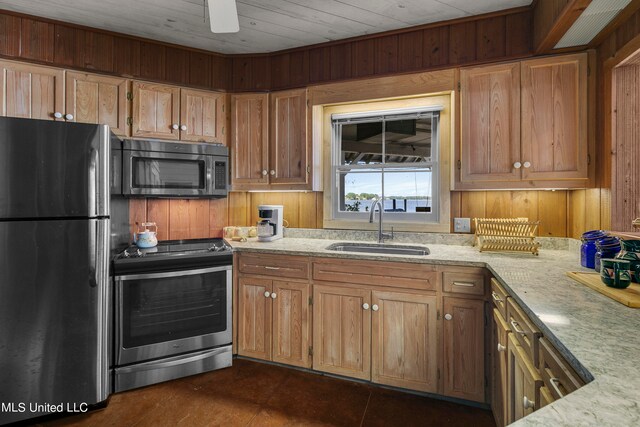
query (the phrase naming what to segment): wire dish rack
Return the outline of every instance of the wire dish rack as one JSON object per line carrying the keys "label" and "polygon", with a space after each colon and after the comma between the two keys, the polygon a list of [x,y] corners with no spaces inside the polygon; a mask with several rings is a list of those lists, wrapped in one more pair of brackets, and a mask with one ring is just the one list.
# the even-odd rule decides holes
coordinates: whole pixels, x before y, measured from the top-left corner
{"label": "wire dish rack", "polygon": [[487,251],[512,252],[528,252],[537,255],[541,243],[535,241],[535,237],[540,221],[529,221],[528,218],[474,218],[475,228],[474,245],[479,246],[480,252]]}

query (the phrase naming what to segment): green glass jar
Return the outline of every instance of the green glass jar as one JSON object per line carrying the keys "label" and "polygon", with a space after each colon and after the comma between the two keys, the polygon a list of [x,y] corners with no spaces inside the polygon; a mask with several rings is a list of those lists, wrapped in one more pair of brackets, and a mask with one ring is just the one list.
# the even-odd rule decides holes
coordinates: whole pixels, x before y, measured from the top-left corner
{"label": "green glass jar", "polygon": [[614,257],[617,259],[626,260],[630,262],[630,268],[629,266],[632,281],[636,283],[640,283],[640,240],[622,240],[622,250]]}

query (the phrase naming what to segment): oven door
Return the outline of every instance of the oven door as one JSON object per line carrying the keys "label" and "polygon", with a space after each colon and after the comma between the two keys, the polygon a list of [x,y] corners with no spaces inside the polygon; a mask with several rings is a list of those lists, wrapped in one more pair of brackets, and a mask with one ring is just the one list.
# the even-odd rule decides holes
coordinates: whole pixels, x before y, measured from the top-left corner
{"label": "oven door", "polygon": [[119,276],[115,277],[116,309],[116,365],[123,365],[230,344],[232,339],[231,328],[231,288],[232,266],[219,267],[158,273]]}
{"label": "oven door", "polygon": [[215,165],[213,157],[199,154],[188,154],[125,150],[123,150],[123,194],[137,196],[149,196],[172,197],[176,196],[193,197],[204,196],[208,197],[215,196],[217,192],[214,180]]}

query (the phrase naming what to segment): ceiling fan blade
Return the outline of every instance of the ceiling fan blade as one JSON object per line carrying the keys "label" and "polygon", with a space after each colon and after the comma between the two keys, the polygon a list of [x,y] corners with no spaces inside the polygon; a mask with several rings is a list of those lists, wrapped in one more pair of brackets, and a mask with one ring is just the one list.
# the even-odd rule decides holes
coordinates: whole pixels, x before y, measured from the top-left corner
{"label": "ceiling fan blade", "polygon": [[236,4],[236,0],[208,0],[208,4],[211,30],[214,33],[234,33],[239,31],[239,23]]}

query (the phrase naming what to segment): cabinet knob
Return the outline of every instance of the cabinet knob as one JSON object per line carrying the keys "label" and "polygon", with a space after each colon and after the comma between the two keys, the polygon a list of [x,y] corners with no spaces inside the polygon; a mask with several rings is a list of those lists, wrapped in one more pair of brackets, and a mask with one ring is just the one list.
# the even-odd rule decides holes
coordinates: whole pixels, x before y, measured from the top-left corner
{"label": "cabinet knob", "polygon": [[272,299],[276,299],[277,298],[277,294],[275,293],[271,293],[271,297]]}
{"label": "cabinet knob", "polygon": [[373,304],[372,306],[372,310],[374,311],[378,311],[379,310],[379,306],[377,304]]}
{"label": "cabinet knob", "polygon": [[447,315],[446,313],[444,317],[445,319],[446,320],[451,320],[453,316],[451,314],[447,313]]}
{"label": "cabinet knob", "polygon": [[54,118],[55,118],[59,119],[63,117],[62,113],[58,112],[54,112],[54,115],[53,113]]}
{"label": "cabinet knob", "polygon": [[174,130],[178,130],[179,128],[178,124],[174,124],[170,127]]}
{"label": "cabinet knob", "polygon": [[271,294],[269,293],[271,292],[265,291],[264,295],[266,298],[270,297]]}
{"label": "cabinet knob", "polygon": [[369,305],[368,303],[364,303],[362,306],[364,310],[368,310],[370,306]]}
{"label": "cabinet knob", "polygon": [[274,176],[276,174],[275,170],[271,170],[270,173],[270,175]]}
{"label": "cabinet knob", "polygon": [[516,162],[513,164],[514,168],[518,169],[521,168],[522,165],[521,162]]}
{"label": "cabinet knob", "polygon": [[527,161],[526,160],[523,164],[524,168],[529,168],[531,167],[531,163]]}
{"label": "cabinet knob", "polygon": [[185,125],[181,125],[180,128],[180,130],[185,131],[187,130],[187,126]]}
{"label": "cabinet knob", "polygon": [[524,396],[523,399],[523,405],[524,409],[534,409],[535,407],[535,402],[530,400],[529,400],[527,396]]}
{"label": "cabinet knob", "polygon": [[74,119],[74,116],[71,114],[67,114],[64,116],[66,120],[70,121]]}
{"label": "cabinet knob", "polygon": [[506,350],[506,346],[503,345],[499,343],[498,342],[497,347],[498,352],[502,352]]}
{"label": "cabinet knob", "polygon": [[262,175],[265,176],[268,174],[267,170],[262,170]]}

